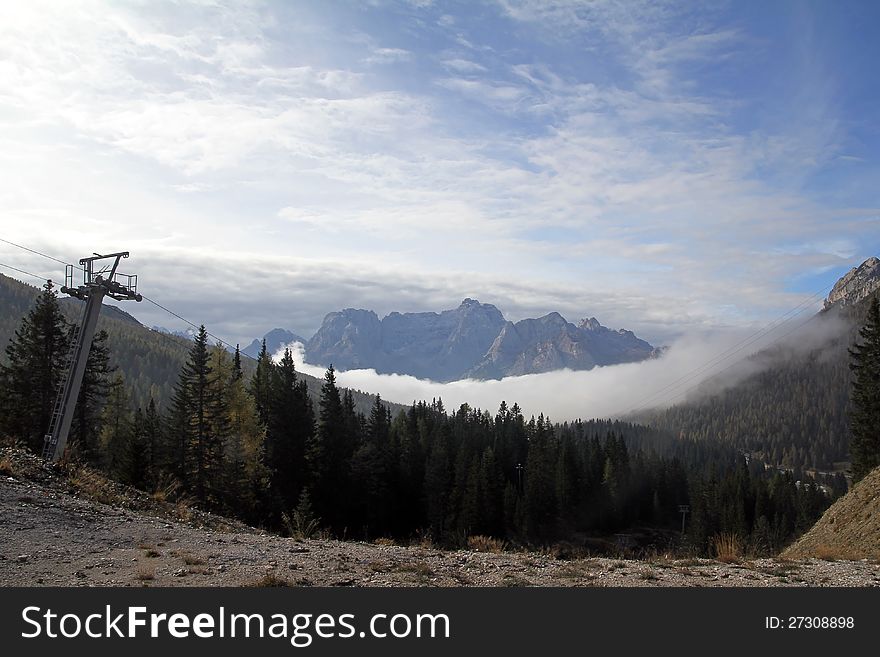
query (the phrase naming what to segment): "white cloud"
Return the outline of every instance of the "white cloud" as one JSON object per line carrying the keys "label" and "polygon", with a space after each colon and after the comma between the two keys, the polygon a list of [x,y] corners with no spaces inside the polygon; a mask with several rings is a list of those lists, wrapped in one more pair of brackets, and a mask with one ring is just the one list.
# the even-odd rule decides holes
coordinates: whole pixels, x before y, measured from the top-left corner
{"label": "white cloud", "polygon": [[[842,330],[842,324],[833,319],[824,318],[806,322],[803,314],[759,332],[748,334],[741,331],[730,331],[678,339],[659,359],[578,371],[565,370],[488,381],[468,380],[440,383],[397,374],[378,374],[373,370],[336,371],[338,385],[380,394],[383,399],[405,404],[415,401],[441,398],[449,411],[465,403],[494,413],[502,401],[519,404],[526,417],[543,413],[555,421],[610,417],[619,418],[656,408],[661,408],[706,394],[716,393],[779,361],[815,347]],[[319,378],[323,377],[325,368],[305,362],[303,344],[289,344],[298,370]],[[748,361],[749,356],[770,345],[776,346],[775,355]],[[274,357],[278,359],[283,353],[283,347]]]}
{"label": "white cloud", "polygon": [[384,48],[376,48],[372,53],[365,61],[371,64],[381,64],[405,61],[411,58],[412,53],[406,49],[382,47]]}
{"label": "white cloud", "polygon": [[461,58],[452,58],[443,60],[442,63],[447,68],[452,69],[460,73],[479,73],[484,72],[487,70],[485,66],[473,61]]}

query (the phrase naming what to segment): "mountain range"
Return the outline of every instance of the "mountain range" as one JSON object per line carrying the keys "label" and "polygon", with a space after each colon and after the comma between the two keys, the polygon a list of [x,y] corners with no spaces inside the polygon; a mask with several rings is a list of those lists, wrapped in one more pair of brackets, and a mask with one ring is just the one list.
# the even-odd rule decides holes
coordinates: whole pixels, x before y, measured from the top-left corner
{"label": "mountain range", "polygon": [[[381,319],[371,310],[348,308],[328,314],[314,336],[307,341],[281,329],[276,329],[265,336],[270,351],[286,342],[299,341],[304,343],[306,362],[324,366],[331,365],[340,370],[371,368],[380,373],[398,373],[443,382],[467,378],[492,379],[544,372],[560,369],[586,370],[596,366],[638,361],[656,356],[659,352],[655,347],[626,330],[610,330],[592,317],[573,324],[555,312],[536,318],[510,322],[494,305],[467,298],[456,308],[437,312],[400,313],[395,311]],[[260,342],[255,340],[244,352],[259,351]]]}

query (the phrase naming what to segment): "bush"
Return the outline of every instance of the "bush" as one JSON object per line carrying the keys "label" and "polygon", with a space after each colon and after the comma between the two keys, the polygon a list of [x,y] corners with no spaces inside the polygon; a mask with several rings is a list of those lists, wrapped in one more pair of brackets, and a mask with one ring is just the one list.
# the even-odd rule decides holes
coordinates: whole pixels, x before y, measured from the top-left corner
{"label": "bush", "polygon": [[716,560],[726,563],[732,563],[740,561],[742,557],[742,549],[739,537],[733,533],[723,532],[714,536],[711,541],[716,555]]}
{"label": "bush", "polygon": [[309,495],[308,489],[304,489],[301,495],[297,508],[293,511],[292,516],[286,513],[282,514],[282,521],[289,535],[297,540],[310,539],[314,537],[319,533],[320,521],[313,513]]}
{"label": "bush", "polygon": [[467,545],[469,549],[477,552],[498,553],[503,552],[505,547],[505,543],[498,539],[483,535],[476,535],[467,537]]}

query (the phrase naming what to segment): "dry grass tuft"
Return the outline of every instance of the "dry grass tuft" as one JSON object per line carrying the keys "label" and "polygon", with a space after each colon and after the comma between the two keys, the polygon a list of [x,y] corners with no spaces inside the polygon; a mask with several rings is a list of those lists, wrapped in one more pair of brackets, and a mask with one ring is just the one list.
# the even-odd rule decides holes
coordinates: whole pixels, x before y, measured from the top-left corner
{"label": "dry grass tuft", "polygon": [[420,577],[424,577],[425,578],[433,576],[435,574],[432,568],[426,564],[421,562],[419,563],[413,563],[401,564],[396,568],[400,572],[412,573]]}
{"label": "dry grass tuft", "polygon": [[373,544],[381,546],[392,546],[396,545],[396,544],[393,538],[385,537],[381,537],[374,539]]}
{"label": "dry grass tuft", "polygon": [[183,550],[174,550],[169,554],[183,560],[186,565],[191,566],[205,565],[205,560],[199,556]]}
{"label": "dry grass tuft", "polygon": [[135,578],[140,581],[150,581],[155,579],[155,567],[146,565],[141,565],[138,569],[135,575]]}
{"label": "dry grass tuft", "polygon": [[418,531],[416,537],[414,544],[420,548],[426,550],[430,550],[434,549],[435,545],[430,533],[426,532]]}
{"label": "dry grass tuft", "polygon": [[733,533],[723,532],[714,536],[711,542],[716,555],[716,559],[724,563],[738,563],[742,558],[742,546],[739,537]]}
{"label": "dry grass tuft", "polygon": [[467,545],[470,550],[478,552],[495,553],[500,553],[504,551],[505,547],[504,541],[491,537],[483,535],[476,535],[467,537]]}
{"label": "dry grass tuft", "polygon": [[859,560],[861,557],[849,550],[836,546],[826,544],[822,544],[815,548],[814,553],[815,558],[826,561],[849,560]]}
{"label": "dry grass tuft", "polygon": [[123,506],[124,498],[118,491],[114,483],[102,475],[88,468],[81,466],[73,466],[68,475],[68,482],[78,493],[91,500],[103,504]]}
{"label": "dry grass tuft", "polygon": [[564,561],[570,561],[590,557],[589,551],[582,547],[563,541],[552,545],[548,552],[554,559]]}
{"label": "dry grass tuft", "polygon": [[193,512],[191,507],[194,501],[188,497],[177,501],[175,505],[175,516],[180,520],[186,522],[192,521]]}
{"label": "dry grass tuft", "polygon": [[325,537],[320,527],[319,520],[298,510],[294,510],[292,514],[282,513],[282,522],[289,536],[297,540],[307,540],[316,538],[320,539]]}
{"label": "dry grass tuft", "polygon": [[174,478],[163,476],[159,480],[150,496],[154,500],[161,503],[168,503],[176,497],[180,489],[180,483]]}

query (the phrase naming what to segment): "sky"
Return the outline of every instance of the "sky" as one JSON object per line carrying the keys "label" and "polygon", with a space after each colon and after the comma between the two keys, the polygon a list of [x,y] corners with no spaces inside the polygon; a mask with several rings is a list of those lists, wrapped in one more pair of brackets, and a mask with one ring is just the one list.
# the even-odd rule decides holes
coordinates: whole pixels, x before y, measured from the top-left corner
{"label": "sky", "polygon": [[[572,321],[591,316],[660,345],[725,329],[746,330],[781,316],[880,249],[878,82],[880,4],[872,2],[687,2],[594,0],[219,2],[29,2],[0,2],[0,237],[72,262],[96,252],[131,251],[124,271],[139,274],[139,291],[231,342],[247,343],[276,326],[310,337],[326,313],[349,306],[378,312],[452,309],[466,296],[496,305],[511,321],[557,311]],[[0,263],[59,280],[64,274],[59,264],[0,242]],[[184,326],[152,305],[125,308],[147,325]]]}

